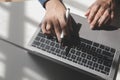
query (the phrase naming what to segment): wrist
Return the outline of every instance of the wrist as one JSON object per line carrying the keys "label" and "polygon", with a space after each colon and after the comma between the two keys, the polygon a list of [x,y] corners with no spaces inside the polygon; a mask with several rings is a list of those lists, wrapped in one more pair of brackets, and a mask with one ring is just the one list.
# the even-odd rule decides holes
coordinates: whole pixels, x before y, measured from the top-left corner
{"label": "wrist", "polygon": [[50,9],[55,6],[57,6],[57,4],[62,4],[61,0],[48,0],[45,4],[46,11],[48,9]]}
{"label": "wrist", "polygon": [[115,4],[115,1],[117,0],[95,0],[98,2],[106,3],[110,6],[112,5],[110,4]]}

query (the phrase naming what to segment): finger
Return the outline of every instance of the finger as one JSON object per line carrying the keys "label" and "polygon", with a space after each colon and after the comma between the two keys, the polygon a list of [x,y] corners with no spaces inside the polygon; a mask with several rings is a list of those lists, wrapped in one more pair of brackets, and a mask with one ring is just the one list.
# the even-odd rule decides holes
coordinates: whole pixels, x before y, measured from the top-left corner
{"label": "finger", "polygon": [[106,19],[103,23],[103,25],[109,25],[111,23],[111,19],[110,16],[107,18]]}
{"label": "finger", "polygon": [[91,8],[90,13],[88,17],[88,22],[91,23],[94,18],[95,15],[99,9],[100,6],[99,5],[95,5]]}
{"label": "finger", "polygon": [[51,29],[51,34],[52,36],[56,36],[54,28]]}
{"label": "finger", "polygon": [[88,9],[85,14],[85,16],[87,16],[88,17],[91,9],[94,4],[92,4]]}
{"label": "finger", "polygon": [[96,25],[97,27],[99,23],[98,22],[99,19],[103,14],[105,10],[105,9],[101,7],[98,11],[93,20],[91,23],[91,24],[90,28],[93,29]]}
{"label": "finger", "polygon": [[104,18],[102,23],[101,24],[100,22],[98,27],[102,27],[104,25],[108,25],[110,22],[110,17],[106,17],[105,20]]}
{"label": "finger", "polygon": [[[61,29],[64,33],[64,35],[67,35],[67,28],[68,30],[67,26],[68,28],[67,24],[67,20],[66,22],[64,18],[63,20],[59,20]],[[69,20],[68,19],[68,21],[69,21]]]}
{"label": "finger", "polygon": [[110,21],[111,23],[114,18],[115,16],[115,7],[116,9],[115,1],[113,1],[113,4],[111,6],[111,21]]}
{"label": "finger", "polygon": [[90,10],[90,8],[86,11],[85,16],[87,16],[88,17],[90,13],[91,8]]}
{"label": "finger", "polygon": [[41,28],[44,35],[47,31],[46,30],[46,28],[47,23],[46,22],[42,22],[41,24]]}
{"label": "finger", "polygon": [[109,10],[106,10],[101,18],[100,18],[99,23],[99,27],[103,24],[104,24],[106,20],[107,22],[107,18],[109,21],[110,13],[109,15]]}
{"label": "finger", "polygon": [[46,34],[51,34],[51,31],[52,25],[49,21],[46,26]]}
{"label": "finger", "polygon": [[61,30],[60,25],[58,20],[56,20],[53,22],[54,28],[54,30],[57,37],[59,43],[61,41],[60,37],[61,33]]}
{"label": "finger", "polygon": [[112,10],[111,15],[111,20],[113,20],[114,16],[114,12]]}

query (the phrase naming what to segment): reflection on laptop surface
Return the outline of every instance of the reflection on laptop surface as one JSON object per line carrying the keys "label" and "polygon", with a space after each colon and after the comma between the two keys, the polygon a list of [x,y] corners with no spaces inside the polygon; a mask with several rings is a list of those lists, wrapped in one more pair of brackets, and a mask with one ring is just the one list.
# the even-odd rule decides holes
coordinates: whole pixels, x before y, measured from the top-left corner
{"label": "reflection on laptop surface", "polygon": [[[93,31],[89,29],[88,30],[89,25],[85,19],[79,16],[72,14],[73,19],[75,20],[76,24],[74,24],[71,26],[78,28],[75,30],[78,30],[79,28],[78,34],[75,34],[79,36],[76,39],[73,35],[73,41],[72,39],[74,45],[69,47],[64,46],[66,47],[60,45],[60,43],[58,43],[55,37],[48,37],[41,32],[40,27],[33,36],[30,42],[27,46],[29,49],[33,51],[33,53],[49,59],[54,61],[58,63],[60,63],[84,73],[94,77],[99,80],[99,79],[108,80],[115,80],[116,75],[118,67],[119,55],[120,51],[119,53],[118,48],[120,47],[118,44],[117,48],[113,46],[112,48],[111,44],[115,44],[113,43],[115,42],[111,43],[111,41],[109,46],[109,44],[99,42],[98,36],[100,36],[101,40],[104,40],[104,38],[102,38],[100,34],[101,34],[102,31]],[[113,32],[112,30],[111,32]],[[77,24],[79,25],[76,25]],[[107,34],[107,31],[106,32]]]}

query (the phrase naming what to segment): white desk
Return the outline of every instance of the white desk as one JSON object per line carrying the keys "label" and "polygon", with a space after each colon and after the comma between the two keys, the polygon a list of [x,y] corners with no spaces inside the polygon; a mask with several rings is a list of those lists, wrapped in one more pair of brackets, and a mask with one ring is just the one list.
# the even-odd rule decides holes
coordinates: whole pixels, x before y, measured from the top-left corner
{"label": "white desk", "polygon": [[[82,74],[79,73],[75,71],[60,65],[44,59],[40,58],[36,56],[27,55],[25,51],[18,48],[9,44],[5,43],[2,41],[0,41],[0,80],[69,80],[67,79],[71,80],[76,79],[74,80],[80,79]],[[0,37],[4,37],[3,38],[22,46],[25,47],[25,46],[29,41],[36,30],[45,13],[45,11],[37,0],[33,1],[29,1],[18,3],[0,3]],[[64,0],[66,4],[66,6],[71,8],[71,12],[84,16],[84,14],[90,4],[91,3],[86,1],[88,0],[81,1],[81,4],[80,4],[77,2],[78,0]],[[117,80],[120,80],[120,69],[119,69],[117,77]],[[76,7],[80,5],[82,6],[80,8],[80,9]],[[85,76],[83,76],[81,77],[85,79],[83,80],[86,80]],[[71,5],[68,4],[72,1],[73,1]],[[50,65],[49,66],[49,67],[46,66]],[[69,76],[72,75],[74,76]],[[87,5],[88,3],[89,5]],[[72,6],[74,7],[71,7]]]}

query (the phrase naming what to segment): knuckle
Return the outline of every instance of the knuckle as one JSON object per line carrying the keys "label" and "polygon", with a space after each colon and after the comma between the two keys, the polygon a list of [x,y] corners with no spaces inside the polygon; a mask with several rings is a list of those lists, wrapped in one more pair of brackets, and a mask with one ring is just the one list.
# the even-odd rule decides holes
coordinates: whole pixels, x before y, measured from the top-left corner
{"label": "knuckle", "polygon": [[94,23],[91,23],[92,26],[94,26]]}
{"label": "knuckle", "polygon": [[43,28],[45,27],[45,22],[43,22],[38,26],[42,26],[40,27]]}
{"label": "knuckle", "polygon": [[101,17],[101,14],[98,13],[95,18],[96,20]]}
{"label": "knuckle", "polygon": [[108,11],[107,11],[105,15],[105,16],[109,16],[110,15]]}
{"label": "knuckle", "polygon": [[68,24],[64,21],[60,22],[61,25],[60,25],[62,29],[65,29],[67,25]]}
{"label": "knuckle", "polygon": [[114,17],[114,15],[111,15],[111,19],[115,18]]}
{"label": "knuckle", "polygon": [[111,19],[112,19],[116,16],[114,14],[111,14]]}
{"label": "knuckle", "polygon": [[58,19],[56,16],[52,16],[51,18],[52,20],[57,21]]}
{"label": "knuckle", "polygon": [[97,15],[94,20],[94,22],[98,21],[98,20],[100,17],[101,16]]}
{"label": "knuckle", "polygon": [[94,26],[96,21],[94,21],[90,24],[93,26]]}
{"label": "knuckle", "polygon": [[107,13],[109,13],[110,14],[112,10],[109,8],[107,9]]}

